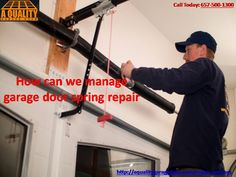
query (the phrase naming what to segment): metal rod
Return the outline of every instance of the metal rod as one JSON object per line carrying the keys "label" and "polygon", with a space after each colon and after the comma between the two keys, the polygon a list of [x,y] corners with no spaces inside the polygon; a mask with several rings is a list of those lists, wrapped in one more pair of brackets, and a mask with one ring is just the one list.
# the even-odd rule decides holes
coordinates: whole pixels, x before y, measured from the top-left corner
{"label": "metal rod", "polygon": [[[75,33],[71,30],[66,28],[66,27],[52,19],[46,15],[39,11],[38,13],[38,17],[39,21],[35,22],[28,22],[30,23],[43,31],[68,44],[71,44],[73,41]],[[130,89],[142,97],[161,108],[169,113],[174,113],[175,111],[175,105],[164,98],[157,94],[153,91],[149,89],[145,86],[137,82],[136,81],[134,87]],[[91,51],[91,45],[85,40],[81,37],[79,35],[78,40],[78,42],[73,48],[79,52],[84,56],[89,59],[90,49]],[[105,72],[107,68],[108,60],[104,55],[97,50],[95,50],[94,61],[92,62]],[[109,74],[110,76],[116,79],[121,79],[121,77],[120,68],[111,61],[110,63],[110,67]]]}
{"label": "metal rod", "polygon": [[[30,79],[40,79],[42,83],[38,87],[50,93],[58,95],[60,94],[67,95],[68,98],[71,98],[72,95],[68,92],[58,87],[49,86],[49,87],[44,85],[43,82],[43,78],[40,77],[36,75],[17,65],[4,57],[0,55],[0,67],[4,70],[17,76],[21,76]],[[163,148],[164,149],[169,150],[169,145],[166,143],[150,135],[131,125],[116,117],[116,116],[112,115],[112,120],[109,120],[108,122],[139,137],[158,146]],[[94,117],[96,118],[103,115],[104,111],[98,107],[93,104],[86,101],[84,104],[83,109],[84,110],[96,116]],[[70,99],[67,99],[67,103],[68,102],[72,104],[75,105],[77,104]],[[2,106],[1,103],[0,106]]]}
{"label": "metal rod", "polygon": [[97,24],[91,49],[87,65],[84,77],[82,88],[80,96],[83,98],[79,100],[78,99],[78,104],[76,108],[72,110],[64,112],[62,112],[61,117],[61,118],[69,116],[74,115],[77,113],[81,113],[84,102],[84,96],[86,95],[88,86],[87,86],[86,82],[89,78],[90,73],[93,61],[96,48],[96,46],[100,29],[103,17],[103,14],[99,19],[97,23]]}

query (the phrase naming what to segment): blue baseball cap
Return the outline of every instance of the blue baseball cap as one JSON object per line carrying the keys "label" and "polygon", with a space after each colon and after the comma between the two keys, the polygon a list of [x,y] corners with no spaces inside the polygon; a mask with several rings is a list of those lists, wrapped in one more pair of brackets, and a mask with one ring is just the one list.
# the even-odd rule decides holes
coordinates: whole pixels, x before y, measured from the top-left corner
{"label": "blue baseball cap", "polygon": [[181,42],[176,42],[175,45],[176,48],[179,52],[184,53],[186,52],[185,49],[186,46],[193,44],[202,44],[200,45],[204,44],[215,53],[216,51],[217,44],[215,40],[209,33],[201,31],[197,31],[193,33],[192,33],[190,37],[185,41]]}

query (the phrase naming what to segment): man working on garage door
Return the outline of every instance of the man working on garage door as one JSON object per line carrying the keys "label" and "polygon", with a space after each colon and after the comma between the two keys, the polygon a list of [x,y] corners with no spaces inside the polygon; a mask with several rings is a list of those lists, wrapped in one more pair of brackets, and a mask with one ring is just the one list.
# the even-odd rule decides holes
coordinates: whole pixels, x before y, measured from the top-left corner
{"label": "man working on garage door", "polygon": [[[162,90],[169,93],[176,92],[176,93],[185,95],[176,121],[171,141],[169,163],[168,170],[175,170],[179,171],[186,170],[204,170],[211,171],[224,170],[222,150],[222,141],[228,122],[227,114],[228,114],[226,97],[224,76],[222,72],[213,60],[217,44],[214,38],[208,33],[201,31],[196,31],[186,41],[176,43],[176,49],[180,52],[184,53],[183,59],[185,60],[185,64],[178,68],[167,69],[155,68],[147,68],[145,67],[135,68],[131,61],[122,64],[121,69],[122,77],[126,77],[146,85],[156,90]],[[194,174],[189,176],[195,176]]]}

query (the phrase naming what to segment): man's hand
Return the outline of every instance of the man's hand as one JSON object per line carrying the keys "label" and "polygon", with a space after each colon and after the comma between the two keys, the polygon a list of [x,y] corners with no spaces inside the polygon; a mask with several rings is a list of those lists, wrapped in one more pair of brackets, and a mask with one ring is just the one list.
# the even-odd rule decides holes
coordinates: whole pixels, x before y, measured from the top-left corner
{"label": "man's hand", "polygon": [[131,78],[131,74],[133,69],[134,69],[134,67],[133,63],[129,60],[125,63],[122,63],[121,68],[121,77],[124,78],[125,77],[129,79]]}

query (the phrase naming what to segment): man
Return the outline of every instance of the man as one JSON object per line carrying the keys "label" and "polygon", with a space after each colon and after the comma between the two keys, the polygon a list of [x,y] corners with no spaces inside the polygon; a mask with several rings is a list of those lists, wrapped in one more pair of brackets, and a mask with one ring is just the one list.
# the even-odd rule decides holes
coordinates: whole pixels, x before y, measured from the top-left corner
{"label": "man", "polygon": [[145,67],[135,68],[131,61],[122,64],[121,69],[122,76],[141,83],[156,90],[162,90],[169,93],[176,92],[176,93],[185,95],[179,112],[177,118],[173,132],[170,149],[170,153],[168,170],[205,170],[213,172],[213,171],[224,170],[222,150],[222,140],[228,123],[227,110],[227,104],[225,92],[225,83],[224,76],[222,72],[213,60],[217,45],[216,41],[208,32],[198,31],[191,34],[191,35],[186,41],[176,43],[175,46],[178,51],[184,53],[183,59],[185,60],[185,64],[178,68],[167,69],[155,68],[147,68]]}

